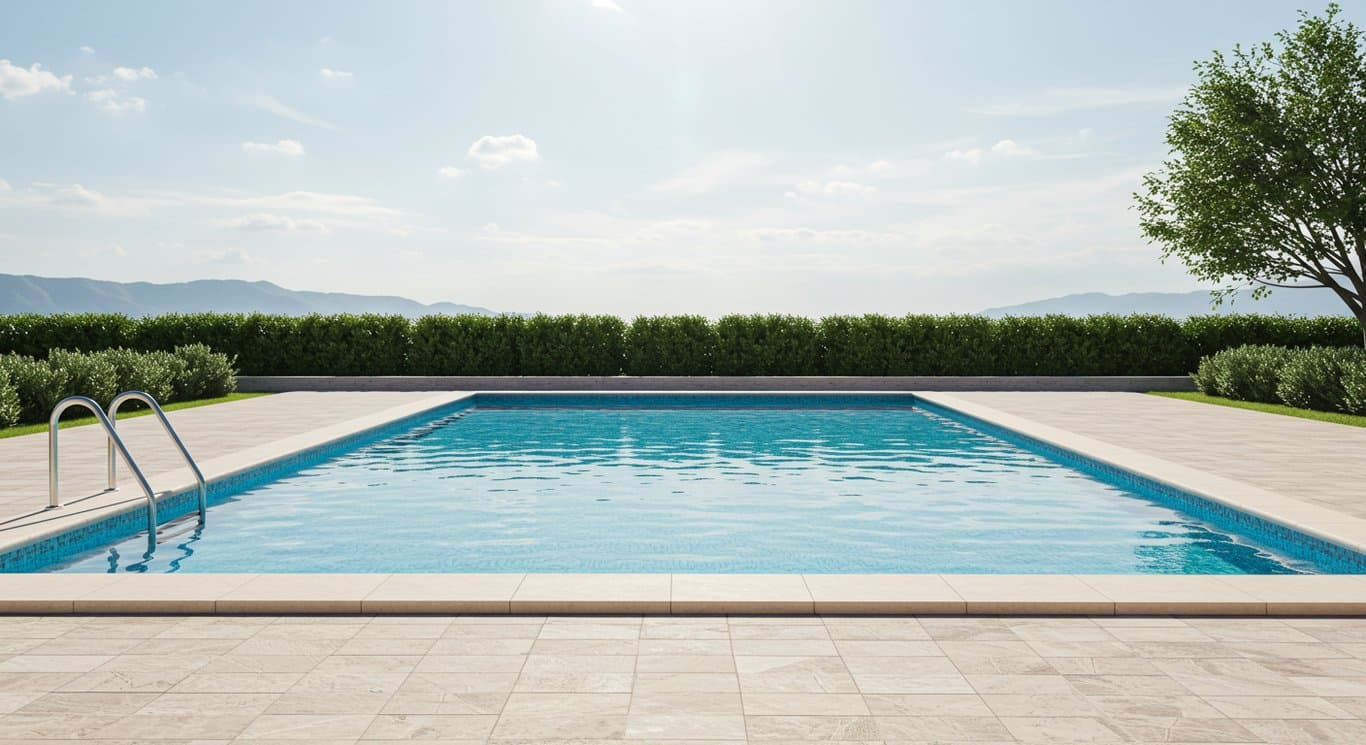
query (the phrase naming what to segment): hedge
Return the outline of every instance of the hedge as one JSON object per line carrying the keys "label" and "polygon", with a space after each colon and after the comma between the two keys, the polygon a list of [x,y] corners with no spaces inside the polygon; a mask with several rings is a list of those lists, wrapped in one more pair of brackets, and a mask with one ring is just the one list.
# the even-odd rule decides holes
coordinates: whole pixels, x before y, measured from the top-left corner
{"label": "hedge", "polygon": [[1202,360],[1193,378],[1198,388],[1205,393],[1230,399],[1280,403],[1298,408],[1366,415],[1366,351],[1359,347],[1330,347],[1288,348],[1276,346],[1248,345],[1220,351]]}
{"label": "hedge", "polygon": [[53,348],[87,351],[121,347],[138,350],[166,350],[198,342],[235,357],[242,375],[983,375],[1181,375],[1193,372],[1203,356],[1247,344],[1305,347],[1360,346],[1360,325],[1348,317],[1208,316],[1179,320],[1161,316],[1019,317],[992,319],[977,315],[833,316],[819,320],[787,315],[731,315],[713,321],[697,316],[640,317],[629,323],[612,316],[433,316],[413,320],[387,315],[282,316],[255,314],[177,314],[143,318],[89,314],[0,316],[0,352],[46,358]]}
{"label": "hedge", "polygon": [[[202,344],[178,346],[171,352],[137,352],[121,348],[91,352],[76,352],[54,348],[46,360],[14,354],[0,355],[0,429],[19,423],[46,422],[54,406],[63,398],[74,395],[87,396],[106,406],[119,391],[140,390],[150,393],[159,403],[221,397],[235,390],[236,383],[232,360],[226,355],[214,352]],[[71,415],[82,415],[76,408]]]}

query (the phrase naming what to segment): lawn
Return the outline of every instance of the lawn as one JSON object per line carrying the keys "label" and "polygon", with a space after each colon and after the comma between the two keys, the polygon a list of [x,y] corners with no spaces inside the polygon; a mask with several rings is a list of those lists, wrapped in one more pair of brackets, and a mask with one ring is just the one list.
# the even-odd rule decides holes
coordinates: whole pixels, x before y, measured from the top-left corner
{"label": "lawn", "polygon": [[[177,402],[162,406],[163,410],[168,412],[253,398],[270,394],[262,393],[246,393],[240,392],[217,398]],[[0,429],[0,439],[48,431],[48,423],[35,423]],[[152,411],[148,408],[130,409],[126,407],[137,405],[130,401],[119,413],[118,419],[121,420],[149,415]],[[97,421],[92,415],[62,420],[59,426],[63,429],[93,424]]]}
{"label": "lawn", "polygon": [[1297,408],[1284,405],[1233,400],[1194,392],[1149,392],[1152,395],[1264,412],[1352,426],[1366,427],[1366,416],[1354,415],[1336,412],[1326,412]]}

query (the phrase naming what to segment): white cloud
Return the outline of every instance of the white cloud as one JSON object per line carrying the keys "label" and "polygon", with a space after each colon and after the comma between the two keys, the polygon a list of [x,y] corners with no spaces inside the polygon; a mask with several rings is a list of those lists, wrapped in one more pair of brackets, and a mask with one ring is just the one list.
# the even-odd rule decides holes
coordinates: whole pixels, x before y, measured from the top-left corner
{"label": "white cloud", "polygon": [[9,59],[0,59],[0,97],[10,100],[39,93],[45,90],[70,91],[71,75],[58,76],[48,70],[44,70],[40,64],[35,63],[28,68],[14,66]]}
{"label": "white cloud", "polygon": [[439,169],[438,173],[441,177],[449,179],[456,179],[463,175],[465,171],[459,168],[452,166],[447,166]]}
{"label": "white cloud", "polygon": [[150,67],[132,68],[119,66],[115,68],[113,72],[113,77],[121,81],[128,82],[132,82],[141,79],[157,79],[157,74]]}
{"label": "white cloud", "polygon": [[298,219],[287,216],[267,213],[259,213],[222,221],[217,223],[221,228],[253,232],[327,232],[328,228],[324,223],[311,219]]}
{"label": "white cloud", "polygon": [[336,130],[336,126],[323,120],[318,119],[287,105],[269,95],[263,94],[258,94],[241,98],[244,104],[261,109],[280,117],[301,123]]}
{"label": "white cloud", "polygon": [[247,252],[243,249],[231,249],[215,255],[212,258],[213,263],[232,265],[249,265],[255,263],[255,259]]}
{"label": "white cloud", "polygon": [[886,160],[877,160],[870,163],[867,168],[872,173],[876,175],[888,175],[894,172],[895,168],[894,164]]}
{"label": "white cloud", "polygon": [[985,159],[1035,159],[1044,157],[1040,152],[1032,148],[1021,145],[1013,139],[1003,139],[986,149],[978,147],[952,149],[944,153],[944,157],[949,160],[961,161],[973,166],[977,166]]}
{"label": "white cloud", "polygon": [[93,55],[96,51],[92,46],[84,45],[79,48],[82,53],[86,55]]}
{"label": "white cloud", "polygon": [[741,232],[741,236],[763,242],[778,242],[807,241],[821,243],[877,243],[901,240],[905,237],[895,233],[855,230],[818,230],[807,228],[760,228]]}
{"label": "white cloud", "polygon": [[591,7],[601,10],[605,10],[620,13],[624,12],[623,8],[614,0],[591,0]]}
{"label": "white cloud", "polygon": [[5,180],[0,178],[0,192],[7,192],[12,191],[12,186]]}
{"label": "white cloud", "polygon": [[127,95],[113,89],[106,88],[87,93],[85,98],[105,112],[117,115],[132,112],[145,112],[147,101],[141,97]]}
{"label": "white cloud", "polygon": [[814,180],[806,180],[796,184],[794,192],[785,193],[793,198],[799,195],[814,196],[849,197],[868,196],[878,191],[876,187],[856,182],[837,180],[828,181],[824,183]]}
{"label": "white cloud", "polygon": [[328,68],[320,68],[320,74],[324,79],[331,80],[351,80],[353,77],[353,73],[345,71],[336,70]]}
{"label": "white cloud", "polygon": [[482,167],[489,170],[496,169],[515,162],[533,162],[539,159],[538,147],[534,140],[520,134],[502,136],[484,136],[475,141],[468,150],[468,155]]}
{"label": "white cloud", "polygon": [[760,153],[737,151],[715,154],[667,179],[652,186],[651,191],[671,193],[698,194],[708,193],[741,180],[769,164],[770,158]]}
{"label": "white cloud", "polygon": [[274,153],[290,157],[299,157],[305,154],[304,146],[298,141],[291,139],[282,139],[273,144],[268,143],[246,142],[242,144],[242,150],[247,153]]}
{"label": "white cloud", "polygon": [[1045,116],[1084,110],[1143,105],[1171,104],[1180,100],[1185,94],[1185,89],[1180,87],[1155,88],[1147,87],[1123,88],[1082,87],[1044,89],[1026,98],[971,107],[968,111],[989,116],[1010,117]]}
{"label": "white cloud", "polygon": [[866,196],[877,192],[877,187],[854,182],[842,181],[830,181],[825,184],[822,190],[824,194],[834,196],[853,197]]}
{"label": "white cloud", "polygon": [[946,159],[966,162],[970,165],[976,166],[980,163],[983,156],[983,152],[981,148],[954,149],[946,152],[944,156]]}

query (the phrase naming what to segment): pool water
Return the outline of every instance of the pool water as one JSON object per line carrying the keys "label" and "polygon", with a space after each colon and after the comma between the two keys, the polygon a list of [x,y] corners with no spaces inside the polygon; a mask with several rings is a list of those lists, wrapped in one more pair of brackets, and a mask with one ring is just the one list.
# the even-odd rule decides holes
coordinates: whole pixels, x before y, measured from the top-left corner
{"label": "pool water", "polygon": [[1261,574],[1317,571],[1312,562],[1241,537],[1186,513],[1162,497],[1079,471],[902,397],[675,397],[493,396],[231,497],[210,508],[207,528],[169,537],[148,557],[145,537],[133,536],[48,569],[79,572],[638,572],[1055,573]]}

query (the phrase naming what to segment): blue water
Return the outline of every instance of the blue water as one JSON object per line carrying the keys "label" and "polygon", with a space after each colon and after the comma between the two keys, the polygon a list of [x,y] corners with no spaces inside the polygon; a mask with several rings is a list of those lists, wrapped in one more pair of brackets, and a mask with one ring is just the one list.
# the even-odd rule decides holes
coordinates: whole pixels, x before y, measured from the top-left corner
{"label": "blue water", "polygon": [[237,495],[211,508],[205,530],[172,528],[149,559],[144,535],[89,552],[51,569],[84,572],[777,572],[900,573],[1277,573],[1315,571],[1314,565],[1237,536],[1165,504],[1162,498],[1106,482],[901,399],[534,397],[492,398]]}

